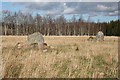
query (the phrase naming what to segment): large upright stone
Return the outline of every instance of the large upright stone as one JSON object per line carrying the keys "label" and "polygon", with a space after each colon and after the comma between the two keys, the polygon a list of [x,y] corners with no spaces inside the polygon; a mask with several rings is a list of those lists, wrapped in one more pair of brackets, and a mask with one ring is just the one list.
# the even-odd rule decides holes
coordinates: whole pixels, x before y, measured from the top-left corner
{"label": "large upright stone", "polygon": [[28,42],[29,44],[36,43],[44,43],[44,39],[41,33],[37,32],[34,33],[29,35],[28,36]]}
{"label": "large upright stone", "polygon": [[100,41],[104,40],[104,33],[101,31],[99,31],[96,36],[96,40]]}

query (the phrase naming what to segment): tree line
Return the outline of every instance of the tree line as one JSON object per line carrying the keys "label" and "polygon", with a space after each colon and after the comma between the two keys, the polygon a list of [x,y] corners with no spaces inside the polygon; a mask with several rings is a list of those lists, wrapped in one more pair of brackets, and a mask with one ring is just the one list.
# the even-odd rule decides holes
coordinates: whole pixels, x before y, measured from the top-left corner
{"label": "tree line", "polygon": [[107,22],[103,22],[101,23],[98,21],[97,23],[93,22],[91,22],[91,18],[89,16],[87,21],[83,20],[82,16],[78,19],[77,20],[74,14],[72,17],[72,19],[68,20],[62,15],[56,18],[54,18],[49,15],[43,16],[43,17],[39,14],[33,15],[28,13],[27,15],[24,14],[19,11],[18,13],[13,13],[9,11],[6,10],[2,12],[2,21],[0,22],[2,25],[2,35],[27,35],[31,34],[35,32],[39,32],[43,34],[44,35],[50,36],[51,35],[77,35],[75,36],[80,35],[96,35],[98,31],[103,31],[103,33],[107,36],[120,36],[120,28],[119,26],[120,22],[119,20]]}

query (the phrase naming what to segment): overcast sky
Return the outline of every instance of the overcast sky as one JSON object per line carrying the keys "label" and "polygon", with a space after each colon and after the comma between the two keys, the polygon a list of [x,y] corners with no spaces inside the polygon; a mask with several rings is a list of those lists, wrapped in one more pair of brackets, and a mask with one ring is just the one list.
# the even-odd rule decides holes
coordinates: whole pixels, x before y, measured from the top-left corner
{"label": "overcast sky", "polygon": [[119,2],[119,0],[2,0],[2,2]]}
{"label": "overcast sky", "polygon": [[[11,2],[3,2],[2,5],[2,10],[9,10],[15,12],[16,10],[16,12],[20,11],[25,14],[29,13],[33,13],[34,14],[38,13],[43,16],[47,15],[48,14],[54,17],[61,16],[59,15],[63,15],[68,19],[69,19],[74,15],[75,15],[77,19],[78,18],[82,15],[82,16],[86,21],[88,18],[88,16],[91,16],[91,20],[95,22],[97,22],[99,18],[100,22],[105,22],[103,21],[107,22],[113,20],[117,20],[118,18],[118,4],[117,2],[119,0],[114,0],[115,1],[116,1],[116,2],[113,2],[113,0],[111,0],[110,0],[111,2],[14,2],[15,0]],[[88,1],[90,0],[85,0]],[[39,0],[35,0],[37,1]]]}

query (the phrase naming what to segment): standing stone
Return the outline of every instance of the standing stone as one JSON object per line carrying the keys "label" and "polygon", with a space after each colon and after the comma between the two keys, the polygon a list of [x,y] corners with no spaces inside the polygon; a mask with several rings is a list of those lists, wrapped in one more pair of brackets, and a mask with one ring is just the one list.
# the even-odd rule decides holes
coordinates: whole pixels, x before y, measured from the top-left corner
{"label": "standing stone", "polygon": [[104,40],[104,33],[101,31],[99,31],[96,36],[96,40],[100,41]]}
{"label": "standing stone", "polygon": [[37,32],[34,33],[29,35],[28,36],[28,42],[29,44],[36,43],[44,43],[44,39],[41,33]]}

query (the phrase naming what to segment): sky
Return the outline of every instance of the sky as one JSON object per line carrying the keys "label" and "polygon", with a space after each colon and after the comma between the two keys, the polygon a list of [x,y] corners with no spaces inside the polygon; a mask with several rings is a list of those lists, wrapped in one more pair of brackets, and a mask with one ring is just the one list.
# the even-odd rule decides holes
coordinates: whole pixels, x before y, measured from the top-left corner
{"label": "sky", "polygon": [[76,16],[77,19],[82,16],[82,18],[86,21],[87,21],[89,16],[92,23],[93,22],[98,22],[99,19],[99,22],[108,22],[112,20],[118,20],[118,3],[116,2],[112,2],[113,1],[111,0],[111,2],[17,2],[14,1],[2,2],[2,11],[5,10],[10,10],[12,12],[16,12],[20,11],[25,14],[31,13],[32,15],[33,13],[33,16],[37,14],[38,12],[41,16],[50,15],[55,18],[61,16],[59,15],[64,15],[65,18],[69,20],[70,19],[71,19],[73,15]]}

